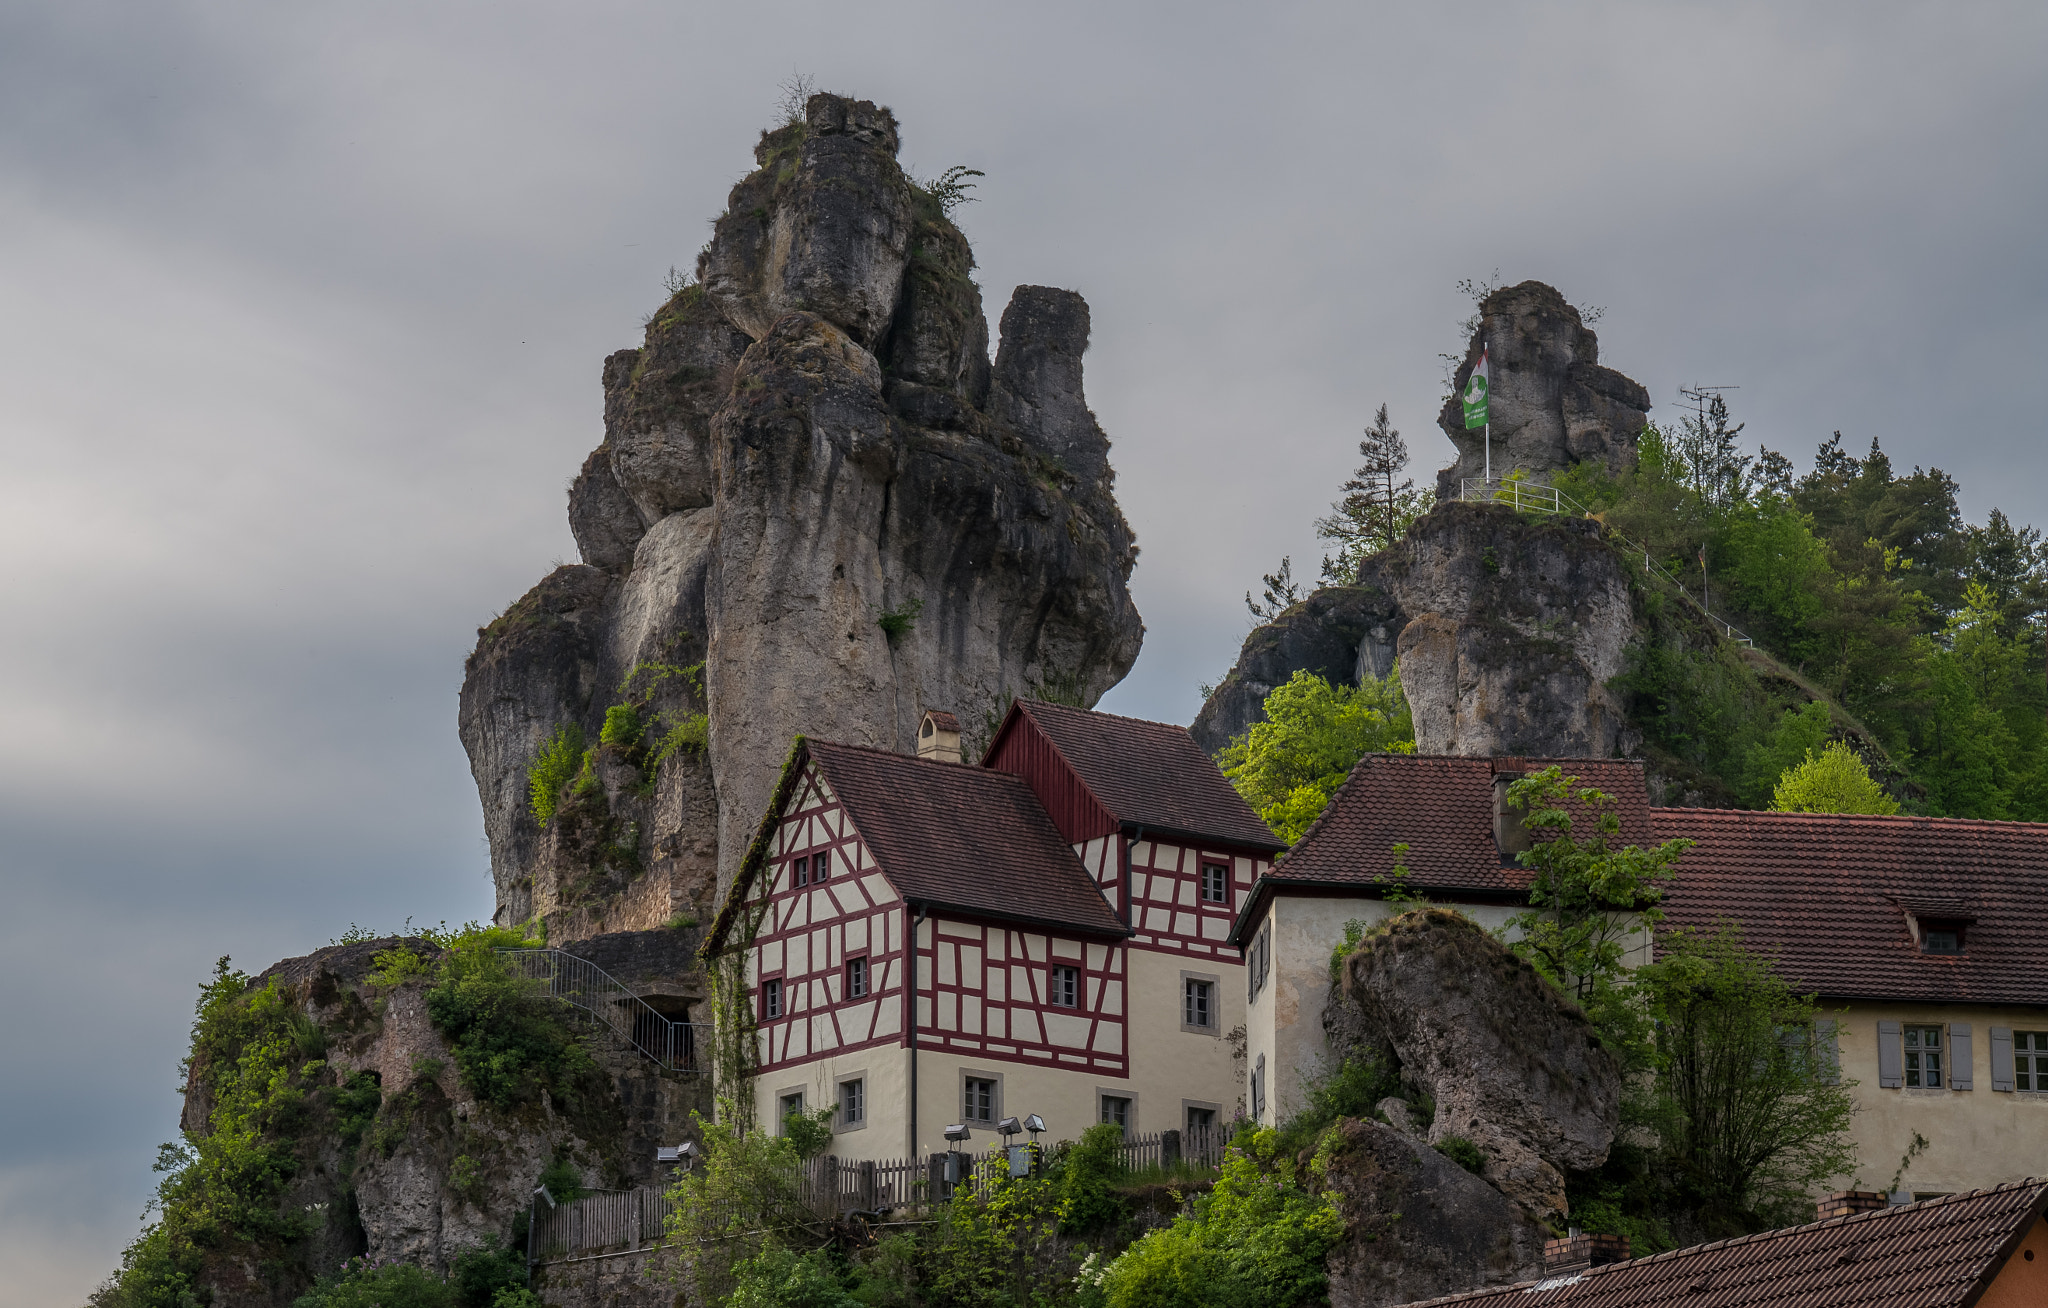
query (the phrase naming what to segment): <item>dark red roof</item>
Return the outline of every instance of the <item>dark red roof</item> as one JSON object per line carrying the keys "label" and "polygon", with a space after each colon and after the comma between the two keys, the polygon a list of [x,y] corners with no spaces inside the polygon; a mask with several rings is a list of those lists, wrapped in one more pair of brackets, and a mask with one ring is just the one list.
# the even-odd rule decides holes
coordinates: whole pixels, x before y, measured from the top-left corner
{"label": "dark red roof", "polygon": [[[1832,999],[1866,998],[1945,1002],[2048,1004],[2048,825],[1960,819],[1657,808],[1649,811],[1657,840],[1685,837],[1698,843],[1681,860],[1666,902],[1668,925],[1711,929],[1719,919],[1740,922],[1747,943],[1777,958],[1779,971],[1799,987]],[[1967,922],[1961,955],[1930,955],[1919,952],[1905,920],[1909,908],[1926,917]]]}
{"label": "dark red roof", "polygon": [[805,748],[845,807],[885,876],[906,899],[968,913],[1119,936],[1129,934],[1026,783],[1017,776],[961,764],[919,759],[865,747],[808,740]]}
{"label": "dark red roof", "polygon": [[1993,1279],[2048,1204],[2048,1182],[2031,1180],[1990,1189],[1944,1197],[1592,1268],[1581,1273],[1422,1301],[1430,1305],[1514,1304],[1518,1308],[1906,1308],[1967,1308]]}
{"label": "dark red roof", "polygon": [[1035,701],[1018,700],[1014,710],[1030,717],[1091,791],[1119,822],[1140,825],[1157,832],[1209,838],[1228,845],[1275,851],[1284,847],[1183,727]]}

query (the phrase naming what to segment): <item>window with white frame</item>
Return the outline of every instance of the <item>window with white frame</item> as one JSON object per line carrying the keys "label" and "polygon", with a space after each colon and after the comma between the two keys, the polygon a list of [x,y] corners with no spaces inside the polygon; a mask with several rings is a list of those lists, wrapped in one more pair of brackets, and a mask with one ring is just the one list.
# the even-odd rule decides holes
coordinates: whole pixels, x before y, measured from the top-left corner
{"label": "window with white frame", "polygon": [[839,1082],[839,1114],[841,1127],[861,1126],[865,1120],[865,1101],[864,1078],[855,1078]]}
{"label": "window with white frame", "polygon": [[1079,1007],[1080,972],[1076,966],[1055,966],[1050,969],[1049,992],[1048,1000],[1051,1005],[1064,1007]]}
{"label": "window with white frame", "polygon": [[1942,1035],[1940,1026],[1918,1026],[1908,1025],[1903,1028],[1903,1046],[1905,1085],[1909,1088],[1938,1088],[1943,1085],[1942,1068]]}
{"label": "window with white frame", "polygon": [[1206,903],[1223,904],[1228,901],[1229,869],[1226,863],[1203,863],[1201,871],[1202,898]]}
{"label": "window with white frame", "polygon": [[772,1019],[782,1017],[784,1009],[783,981],[779,978],[773,978],[764,981],[762,985],[762,1011],[764,1019]]}
{"label": "window with white frame", "polygon": [[808,884],[808,877],[809,861],[808,856],[799,856],[793,861],[792,886],[801,887]]}
{"label": "window with white frame", "polygon": [[868,994],[869,986],[868,960],[865,956],[848,959],[846,966],[846,989],[848,997],[856,999],[864,997]]}
{"label": "window with white frame", "polygon": [[993,1079],[969,1076],[963,1079],[963,1095],[962,1118],[964,1122],[990,1124],[994,1123],[997,1103],[997,1082]]}
{"label": "window with white frame", "polygon": [[2029,1092],[2048,1092],[2048,1032],[2014,1031],[2013,1036],[2015,1090]]}

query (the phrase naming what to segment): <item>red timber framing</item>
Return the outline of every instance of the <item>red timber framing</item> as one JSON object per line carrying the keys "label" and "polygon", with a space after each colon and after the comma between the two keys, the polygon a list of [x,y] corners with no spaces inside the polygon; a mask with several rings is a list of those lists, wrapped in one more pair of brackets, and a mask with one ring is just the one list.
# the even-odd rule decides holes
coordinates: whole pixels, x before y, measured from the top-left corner
{"label": "red timber framing", "polygon": [[[872,1046],[901,1044],[903,1038],[905,905],[877,867],[845,811],[813,763],[806,766],[787,803],[770,852],[769,905],[754,939],[755,993],[759,1067],[764,1071]],[[849,961],[864,958],[867,995],[848,994]],[[769,981],[780,981],[781,1013],[773,1018],[764,1010]],[[830,860],[822,883],[807,875],[821,853]],[[794,884],[798,859],[805,861],[806,885]]]}
{"label": "red timber framing", "polygon": [[[916,926],[922,984],[917,1000],[921,1047],[953,1050],[1122,1078],[1128,1076],[1124,963],[1122,941],[1102,942],[995,923],[933,916]],[[1077,971],[1072,1006],[1061,1003],[1055,968]]]}

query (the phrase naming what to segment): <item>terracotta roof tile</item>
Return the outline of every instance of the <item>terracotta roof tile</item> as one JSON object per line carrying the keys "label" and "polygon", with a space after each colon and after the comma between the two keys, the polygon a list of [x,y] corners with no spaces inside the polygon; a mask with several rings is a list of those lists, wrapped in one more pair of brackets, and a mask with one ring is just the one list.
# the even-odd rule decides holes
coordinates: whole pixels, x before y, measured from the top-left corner
{"label": "terracotta roof tile", "polygon": [[1528,871],[1502,859],[1494,840],[1494,776],[1503,773],[1520,776],[1555,764],[1590,787],[1614,795],[1622,824],[1621,843],[1638,845],[1651,839],[1642,764],[1636,761],[1581,758],[1501,758],[1393,755],[1370,755],[1360,761],[1319,818],[1275,868],[1270,878],[1277,884],[1293,882],[1372,885],[1392,869],[1392,844],[1407,843],[1411,885],[1417,888],[1518,893],[1528,885]]}
{"label": "terracotta roof tile", "polygon": [[1120,936],[1128,934],[1027,784],[1020,777],[961,764],[918,759],[871,748],[808,740],[805,747],[851,815],[862,838],[892,884],[905,898],[971,913]]}
{"label": "terracotta roof tile", "polygon": [[1429,1305],[1513,1305],[1517,1308],[1888,1308],[1962,1308],[1971,1303],[2048,1203],[2048,1181],[2032,1180],[1592,1268],[1582,1273],[1421,1301]]}
{"label": "terracotta roof tile", "polygon": [[1030,716],[1088,787],[1119,821],[1187,835],[1208,836],[1224,843],[1269,850],[1285,848],[1183,727],[1041,702],[1020,700],[1017,707]]}
{"label": "terracotta roof tile", "polygon": [[[1747,943],[1777,957],[1779,970],[1799,987],[1836,999],[1865,998],[1947,1002],[2048,1004],[2048,871],[2048,824],[1950,819],[1657,808],[1650,811],[1656,840],[1684,837],[1698,842],[1682,859],[1666,903],[1669,925],[1708,929],[1724,918],[1741,923]],[[1968,922],[1960,955],[1929,955],[1918,951],[1905,920],[1909,908],[1926,917]]]}

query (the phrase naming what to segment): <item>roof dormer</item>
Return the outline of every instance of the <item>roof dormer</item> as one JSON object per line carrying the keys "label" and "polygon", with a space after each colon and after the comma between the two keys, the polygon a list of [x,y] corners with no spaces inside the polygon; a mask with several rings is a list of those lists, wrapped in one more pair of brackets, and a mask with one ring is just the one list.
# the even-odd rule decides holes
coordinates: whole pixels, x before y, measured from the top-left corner
{"label": "roof dormer", "polygon": [[1975,912],[1962,902],[1930,898],[1898,899],[1893,900],[1900,907],[1916,949],[1922,954],[1940,956],[1960,955],[1966,951],[1968,928],[1976,921]]}
{"label": "roof dormer", "polygon": [[917,754],[918,758],[953,763],[962,763],[961,730],[955,714],[929,708],[923,715],[917,738]]}

